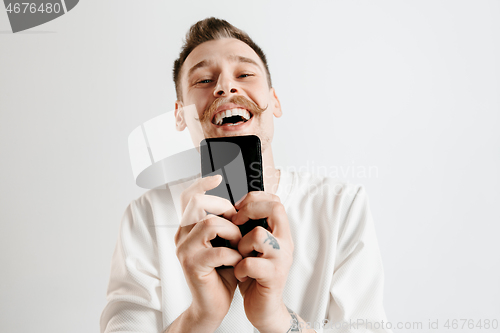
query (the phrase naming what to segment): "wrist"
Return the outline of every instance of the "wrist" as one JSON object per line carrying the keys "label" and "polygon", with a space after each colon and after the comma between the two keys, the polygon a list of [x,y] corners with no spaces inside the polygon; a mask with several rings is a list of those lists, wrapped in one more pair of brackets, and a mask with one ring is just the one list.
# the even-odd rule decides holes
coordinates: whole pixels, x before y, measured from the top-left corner
{"label": "wrist", "polygon": [[[292,310],[287,307],[283,303],[283,308],[280,313],[279,320],[274,320],[273,324],[262,328],[258,328],[259,332],[264,333],[317,333],[317,331],[309,327],[303,319],[296,313]],[[276,316],[275,319],[279,319]]]}
{"label": "wrist", "polygon": [[221,322],[223,318],[219,320],[214,316],[206,312],[200,310],[192,305],[182,314],[183,328],[189,328],[189,330],[184,332],[211,333],[215,331],[219,327]]}
{"label": "wrist", "polygon": [[293,321],[291,316],[287,308],[283,302],[278,310],[274,314],[270,316],[268,323],[262,323],[259,327],[255,326],[260,333],[286,333],[292,326]]}

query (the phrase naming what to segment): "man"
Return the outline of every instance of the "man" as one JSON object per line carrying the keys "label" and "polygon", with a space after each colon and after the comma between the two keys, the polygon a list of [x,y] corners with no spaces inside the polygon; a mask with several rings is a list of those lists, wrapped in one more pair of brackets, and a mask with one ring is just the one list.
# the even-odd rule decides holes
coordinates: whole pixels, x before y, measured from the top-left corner
{"label": "man", "polygon": [[[204,194],[222,181],[220,176],[193,179],[181,184],[182,190],[152,190],[131,204],[125,213],[113,261],[108,293],[108,303],[101,317],[101,332],[254,332],[313,332],[331,328],[337,331],[383,331],[381,324],[385,317],[382,304],[383,272],[366,196],[363,187],[339,183],[331,179],[297,174],[275,169],[271,144],[273,137],[273,117],[280,117],[282,113],[280,102],[273,87],[264,53],[246,34],[223,20],[210,18],[194,24],[188,33],[184,47],[174,66],[174,78],[178,100],[175,105],[176,128],[181,131],[188,128],[195,146],[204,138],[255,134],[261,138],[265,191],[249,193],[234,206],[228,200]],[[257,227],[243,237],[237,227],[250,219],[267,218],[269,230]],[[173,221],[176,215],[172,207],[179,207],[181,217],[178,229],[160,228],[166,220]],[[232,247],[213,248],[209,241],[217,236],[230,240]],[[188,112],[188,106],[194,106],[194,115]],[[235,267],[219,269],[222,265]]]}

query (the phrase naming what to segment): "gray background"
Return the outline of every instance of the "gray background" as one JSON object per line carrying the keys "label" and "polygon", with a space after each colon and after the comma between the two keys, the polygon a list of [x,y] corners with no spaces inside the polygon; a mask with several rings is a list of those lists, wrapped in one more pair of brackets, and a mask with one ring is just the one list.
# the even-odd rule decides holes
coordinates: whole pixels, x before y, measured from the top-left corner
{"label": "gray background", "polygon": [[[112,252],[116,241],[121,216],[129,202],[145,192],[134,185],[128,154],[127,135],[139,124],[173,108],[175,100],[171,69],[189,25],[210,15],[224,18],[248,32],[267,53],[273,81],[283,107],[284,116],[276,121],[274,148],[276,165],[288,168],[342,168],[351,182],[365,184],[369,195],[386,272],[385,305],[390,322],[422,321],[425,328],[430,318],[443,324],[446,319],[500,319],[499,205],[500,199],[500,1],[316,1],[190,2],[171,4],[165,1],[134,2],[85,0],[63,17],[22,33],[11,34],[5,8],[0,8],[0,332],[97,332],[100,313],[104,306]],[[348,168],[375,166],[379,172],[368,177],[353,177]]]}

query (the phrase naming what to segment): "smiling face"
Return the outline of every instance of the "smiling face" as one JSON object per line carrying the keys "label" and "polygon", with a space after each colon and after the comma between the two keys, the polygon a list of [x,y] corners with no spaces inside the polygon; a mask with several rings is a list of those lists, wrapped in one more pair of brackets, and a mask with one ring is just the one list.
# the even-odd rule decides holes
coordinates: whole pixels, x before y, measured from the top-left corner
{"label": "smiling face", "polygon": [[[180,77],[182,101],[176,101],[176,125],[178,130],[183,130],[187,127],[196,146],[204,138],[210,138],[253,134],[260,137],[262,144],[262,150],[265,151],[270,144],[274,133],[273,116],[281,117],[281,107],[273,87],[269,87],[263,63],[253,49],[243,42],[232,38],[225,38],[205,42],[196,47],[189,55],[182,66]],[[196,106],[196,112],[191,113],[183,111],[183,107],[190,105]]]}

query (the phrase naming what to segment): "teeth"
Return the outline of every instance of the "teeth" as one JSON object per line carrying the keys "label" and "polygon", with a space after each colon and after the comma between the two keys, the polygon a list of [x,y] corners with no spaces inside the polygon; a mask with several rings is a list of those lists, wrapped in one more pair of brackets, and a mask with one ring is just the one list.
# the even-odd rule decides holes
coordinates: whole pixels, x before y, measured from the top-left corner
{"label": "teeth", "polygon": [[251,119],[250,118],[250,113],[246,110],[241,110],[242,114],[240,115],[247,120]]}
{"label": "teeth", "polygon": [[[224,118],[233,116],[238,115],[242,117],[246,120],[249,120],[251,116],[249,112],[245,109],[237,108],[238,109],[234,109],[222,111],[217,114],[216,115],[214,119],[214,124],[221,126]],[[230,126],[234,126],[236,124],[227,124]]]}
{"label": "teeth", "polygon": [[217,114],[216,115],[214,121],[215,124],[217,125],[221,125],[223,116],[221,115],[223,114],[219,113]]}

